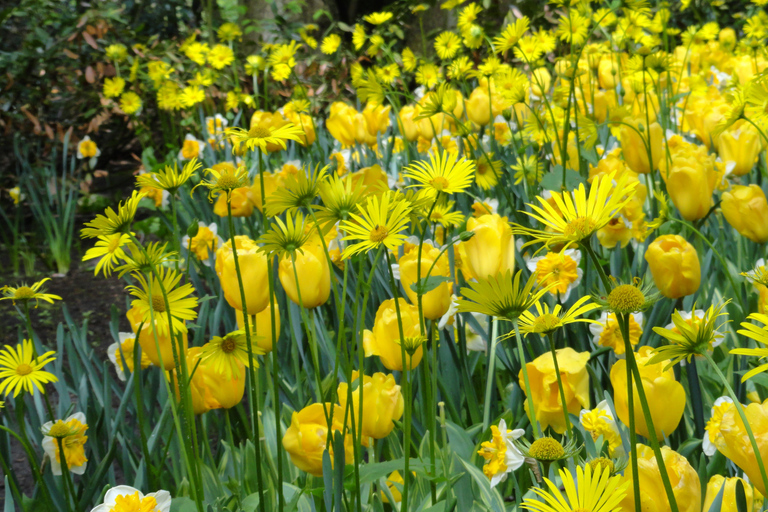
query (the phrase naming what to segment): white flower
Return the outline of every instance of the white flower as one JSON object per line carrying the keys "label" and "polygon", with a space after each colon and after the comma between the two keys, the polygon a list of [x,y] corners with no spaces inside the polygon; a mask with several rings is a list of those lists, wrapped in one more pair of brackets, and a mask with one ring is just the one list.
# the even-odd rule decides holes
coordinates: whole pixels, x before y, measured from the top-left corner
{"label": "white flower", "polygon": [[[51,464],[51,469],[54,476],[62,476],[62,469],[61,462],[55,457],[58,450],[58,444],[57,440],[50,436],[44,435],[42,442],[42,447]],[[87,460],[81,465],[75,465],[67,461],[67,466],[69,471],[74,474],[81,475],[85,472],[87,465]],[[86,426],[86,417],[84,413],[78,412],[63,420],[66,423],[74,419]],[[42,432],[49,432],[54,423],[52,420],[43,424],[41,428]]]}
{"label": "white flower", "polygon": [[[114,343],[109,346],[107,350],[108,359],[115,365],[116,372],[119,379],[124,382],[126,381],[126,376],[122,365],[123,361],[118,359],[122,350],[122,344],[129,339],[135,339],[135,334],[131,332],[132,333],[121,332],[119,335],[119,343]],[[134,355],[125,353],[121,356],[127,360]]]}
{"label": "white flower", "polygon": [[[563,303],[567,301],[572,290],[580,284],[583,276],[583,270],[579,267],[581,258],[581,255],[580,251],[573,249],[569,249],[560,254],[562,258],[569,258],[574,261],[577,267],[576,270],[577,277],[573,282],[569,284],[564,294],[560,295],[560,301]],[[531,258],[526,261],[526,265],[531,272],[537,272],[537,263],[547,257],[546,255]],[[538,279],[546,279],[545,275],[540,274]],[[549,291],[551,293],[556,294],[556,292]]]}
{"label": "white flower", "polygon": [[489,326],[488,316],[478,313],[470,313],[478,323],[483,332],[482,334],[475,330],[471,323],[467,321],[465,324],[468,329],[466,337],[467,352],[473,351],[482,352],[487,352],[487,343],[483,335],[488,332],[488,324]]}
{"label": "white flower", "polygon": [[452,294],[449,308],[439,321],[438,325],[438,329],[442,330],[452,320],[456,313],[458,308],[458,299],[456,295]]}
{"label": "white flower", "polygon": [[116,501],[118,497],[137,495],[140,501],[149,498],[154,498],[156,503],[152,509],[141,508],[141,512],[170,512],[171,506],[171,497],[169,491],[161,490],[145,495],[136,489],[125,485],[119,485],[108,490],[105,495],[103,503],[93,508],[90,512],[111,512],[117,505]]}
{"label": "white flower", "polygon": [[[178,157],[179,160],[187,160],[193,157],[185,158],[183,154],[185,149],[194,151],[195,146],[196,144],[197,150],[196,158],[202,159],[205,142],[201,140],[196,139],[193,134],[186,134],[182,148],[179,150]],[[190,143],[188,144],[188,140]]]}
{"label": "white flower", "polygon": [[524,435],[525,431],[522,429],[508,430],[505,420],[501,419],[498,426],[501,437],[504,441],[506,449],[505,454],[505,464],[507,468],[505,472],[494,475],[491,479],[490,485],[493,487],[502,482],[507,478],[507,474],[521,467],[525,463],[525,458],[513,441]]}
{"label": "white flower", "polygon": [[[724,404],[733,404],[733,400],[727,396],[723,396],[715,400],[711,413],[714,418],[717,414],[721,417],[727,407],[720,407]],[[706,428],[703,438],[702,449],[707,456],[713,456],[718,450],[710,438],[709,428]],[[719,419],[717,419],[718,427],[719,425]],[[714,435],[719,435],[719,432]]]}
{"label": "white flower", "polygon": [[[211,251],[210,246],[208,251],[209,257],[203,260],[200,260],[204,265],[210,267],[212,262],[215,258],[216,250],[224,245],[224,241],[217,233],[218,228],[216,223],[212,223],[208,225],[201,221],[197,221],[200,228],[207,228],[212,232],[213,240],[215,240],[215,245]],[[189,252],[189,246],[190,238],[188,235],[184,235],[181,240],[181,247]]]}
{"label": "white flower", "polygon": [[84,153],[85,147],[87,143],[91,142],[90,136],[86,135],[78,144],[77,158],[80,159],[87,158],[91,159],[99,157],[101,153],[100,149],[97,146],[96,150],[95,155],[91,156],[86,156]]}

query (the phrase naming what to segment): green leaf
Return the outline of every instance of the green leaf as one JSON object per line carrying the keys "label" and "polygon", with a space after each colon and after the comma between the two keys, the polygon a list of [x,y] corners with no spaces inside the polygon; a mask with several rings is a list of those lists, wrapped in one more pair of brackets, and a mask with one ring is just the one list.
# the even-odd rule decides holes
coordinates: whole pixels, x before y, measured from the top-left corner
{"label": "green leaf", "polygon": [[422,295],[427,293],[433,290],[443,283],[446,282],[450,282],[451,278],[447,276],[431,276],[427,278],[423,278],[419,281],[411,285],[411,290],[418,294],[421,293]]}
{"label": "green leaf", "polygon": [[[743,483],[743,480],[740,479],[736,481],[735,491],[736,497],[736,503],[738,512],[748,512],[747,502],[745,490]],[[723,488],[725,488],[725,484],[724,482]]]}
{"label": "green leaf", "polygon": [[196,506],[194,501],[187,497],[181,497],[172,499],[171,508],[170,507],[171,512],[196,512],[197,510]]}
{"label": "green leaf", "polygon": [[481,497],[484,504],[494,512],[505,512],[505,506],[502,498],[498,492],[490,486],[490,481],[478,468],[462,459],[459,459],[466,471],[472,478],[480,489]]}
{"label": "green leaf", "polygon": [[[544,175],[541,181],[541,186],[545,189],[555,191],[561,191],[563,183],[562,166],[557,165],[553,171]],[[581,175],[575,171],[571,170],[566,170],[565,182],[566,190],[571,191],[576,189],[581,184],[585,182]]]}

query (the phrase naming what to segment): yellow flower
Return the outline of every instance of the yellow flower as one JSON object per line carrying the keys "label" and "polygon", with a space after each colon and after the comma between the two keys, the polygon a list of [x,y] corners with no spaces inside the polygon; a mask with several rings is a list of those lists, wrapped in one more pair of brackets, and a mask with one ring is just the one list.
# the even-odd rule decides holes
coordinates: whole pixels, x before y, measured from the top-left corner
{"label": "yellow flower", "polygon": [[[451,282],[441,282],[433,289],[423,294],[422,299],[423,314],[425,318],[433,320],[440,319],[448,310],[451,304]],[[418,248],[414,248],[403,255],[398,262],[401,282],[406,294],[413,305],[418,305],[418,294],[412,287],[417,284],[418,270]],[[441,250],[426,242],[422,247],[422,253],[420,263],[422,280],[426,278],[427,274],[431,269],[430,277],[450,277],[450,271],[448,258],[446,253],[439,257]]]}
{"label": "yellow flower", "polygon": [[[431,192],[431,196],[440,192],[451,194],[463,191],[471,185],[475,168],[475,163],[462,157],[458,160],[458,155],[445,152],[441,154],[432,152],[428,163],[423,160],[417,160],[405,169],[404,176],[419,183]],[[414,184],[409,186],[414,187],[419,186]]]}
{"label": "yellow flower", "polygon": [[485,153],[476,159],[475,163],[476,167],[476,172],[475,179],[477,184],[484,190],[489,190],[497,185],[500,172],[503,164],[501,160],[493,160],[494,153]]}
{"label": "yellow flower", "polygon": [[401,54],[404,70],[408,72],[412,71],[416,68],[417,60],[413,52],[410,48],[406,47]]}
{"label": "yellow flower", "polygon": [[[404,367],[401,350],[399,329],[395,299],[390,299],[382,302],[377,312],[372,330],[364,330],[363,345],[366,357],[378,355],[382,363],[387,369],[394,371],[402,371]],[[417,307],[409,304],[402,298],[398,298],[398,304],[405,338],[410,338],[418,336],[420,332],[420,325]],[[420,364],[423,354],[423,347],[419,346],[415,351],[412,357],[406,356],[411,370]]]}
{"label": "yellow flower", "polygon": [[99,239],[93,248],[87,250],[81,261],[87,261],[95,258],[99,258],[94,271],[94,275],[98,274],[100,270],[103,270],[104,277],[110,276],[114,268],[114,264],[120,260],[125,258],[125,254],[122,248],[131,241],[128,234],[123,234],[117,233],[109,236],[98,236]]}
{"label": "yellow flower", "polygon": [[337,34],[330,34],[324,38],[321,44],[321,49],[322,53],[329,55],[334,54],[337,50],[341,44],[341,37]]}
{"label": "yellow flower", "polygon": [[[155,329],[150,321],[143,321],[143,315],[138,307],[133,306],[126,314],[132,330],[136,335],[142,351],[152,363],[154,365],[169,371],[175,368],[173,345],[176,345],[177,354],[186,351],[188,343],[186,326],[181,332],[182,338],[180,345],[176,340],[172,340],[168,331],[162,332],[158,329]],[[157,323],[160,313],[156,313],[155,323]],[[174,333],[178,336],[179,332]]]}
{"label": "yellow flower", "polygon": [[[211,369],[220,374],[226,379],[238,379],[244,376],[242,367],[250,367],[247,345],[247,338],[244,330],[238,330],[227,334],[223,337],[215,336],[200,349],[201,362],[206,363]],[[265,354],[254,342],[252,349],[254,368],[259,368],[259,363],[255,356]]]}
{"label": "yellow flower", "polygon": [[[249,315],[249,319],[252,336],[252,342],[257,346],[265,353],[271,352],[273,348],[273,334],[270,308],[267,306],[264,310],[255,315]],[[275,304],[274,310],[276,340],[279,339],[281,328],[281,322],[279,305]],[[244,326],[243,311],[235,309],[236,320],[238,329],[243,330]]]}
{"label": "yellow flower", "polygon": [[[126,382],[126,369],[129,373],[133,373],[135,365],[134,356],[134,349],[136,341],[136,336],[132,333],[121,333],[119,335],[119,343],[114,343],[109,346],[107,350],[107,354],[110,361],[114,364],[117,375],[120,380]],[[142,369],[146,368],[152,364],[151,360],[147,357],[146,353],[142,352],[140,360],[140,364]]]}
{"label": "yellow flower", "polygon": [[698,255],[694,247],[682,237],[678,235],[663,235],[656,238],[648,247],[645,254],[645,258],[648,264],[656,286],[663,296],[674,299],[693,294],[698,290],[701,279],[701,270]]}
{"label": "yellow flower", "polygon": [[31,286],[22,285],[17,287],[3,286],[0,290],[4,296],[0,297],[0,301],[5,300],[12,300],[13,305],[18,301],[28,305],[29,301],[34,300],[36,305],[39,305],[39,301],[42,300],[52,304],[54,300],[61,300],[61,296],[45,293],[39,290],[44,283],[50,280],[50,278],[45,278],[36,282]]}
{"label": "yellow flower", "polygon": [[435,65],[431,63],[424,63],[418,67],[415,77],[417,83],[428,88],[434,87],[440,80],[442,76],[441,70]]}
{"label": "yellow flower", "polygon": [[440,59],[445,60],[453,59],[456,54],[461,48],[461,40],[458,35],[450,31],[443,31],[435,40],[434,45],[436,53]]}
{"label": "yellow flower", "polygon": [[260,124],[252,124],[248,131],[238,127],[227,129],[226,134],[233,146],[235,150],[239,149],[241,144],[244,144],[248,150],[254,150],[258,148],[262,151],[268,151],[268,144],[278,145],[280,149],[286,150],[286,140],[300,141],[305,132],[291,123],[287,123],[279,127],[267,126]]}
{"label": "yellow flower", "polygon": [[[628,118],[623,121],[631,126],[622,125],[620,129],[620,139],[623,157],[630,169],[639,174],[648,174],[657,168],[663,155],[662,143],[663,139],[663,130],[657,122],[651,122],[650,131],[643,116],[635,118]],[[649,164],[647,143],[650,147],[652,159]]]}
{"label": "yellow flower", "polygon": [[132,512],[136,511],[145,512],[166,512],[170,510],[171,502],[170,492],[162,490],[145,495],[139,491],[131,487],[124,485],[118,485],[107,490],[102,504],[93,509],[99,512]]}
{"label": "yellow flower", "polygon": [[367,36],[366,35],[364,27],[360,24],[356,24],[354,29],[353,36],[353,44],[356,50],[360,50],[364,44]]}
{"label": "yellow flower", "polygon": [[590,19],[579,14],[573,10],[570,10],[567,15],[562,15],[559,21],[556,34],[561,40],[577,46],[581,46],[587,41]]}
{"label": "yellow flower", "polygon": [[[742,469],[755,487],[761,494],[765,495],[766,489],[757,462],[756,455],[736,407],[732,404],[724,411],[719,426],[719,433],[714,442],[717,449],[737,466]],[[768,399],[762,403],[751,403],[743,408],[746,418],[756,440],[759,452],[758,456],[765,460],[768,456]]]}
{"label": "yellow flower", "polygon": [[[147,279],[142,273],[133,273],[140,286],[131,285],[125,288],[135,297],[131,304],[139,313],[141,320],[149,324],[154,316],[155,328],[162,336],[169,332],[171,322],[175,333],[186,331],[185,321],[196,319],[197,314],[194,310],[197,306],[197,298],[188,296],[194,292],[194,287],[189,283],[178,286],[183,275],[171,269],[160,268],[156,274]],[[163,293],[163,288],[167,297],[167,305]]]}
{"label": "yellow flower", "polygon": [[234,52],[228,46],[221,44],[216,44],[206,56],[208,61],[215,69],[220,70],[232,63],[234,60]]}
{"label": "yellow flower", "polygon": [[[44,435],[42,445],[44,451],[50,460],[52,473],[57,476],[62,475],[62,467],[65,462],[70,473],[81,475],[85,472],[88,460],[85,455],[85,444],[88,438],[85,434],[87,427],[85,414],[79,412],[70,416],[65,420],[50,421],[44,424],[41,428]],[[59,439],[63,449],[64,459],[59,448]]]}
{"label": "yellow flower", "polygon": [[[235,244],[245,295],[248,315],[255,315],[267,308],[269,301],[267,281],[268,267],[268,259],[257,244],[246,235],[235,236]],[[235,265],[231,240],[229,240],[217,250],[215,269],[220,281],[225,298],[231,307],[243,311],[243,307]]]}
{"label": "yellow flower", "polygon": [[85,223],[86,227],[81,230],[81,238],[95,238],[101,236],[109,236],[118,233],[128,233],[139,203],[145,195],[134,190],[130,198],[123,203],[118,204],[118,210],[116,213],[112,207],[108,207],[103,214],[98,214],[94,220]]}
{"label": "yellow flower", "polygon": [[[346,411],[348,400],[351,400],[352,409],[355,419],[354,425],[358,426],[362,423],[362,436],[377,439],[382,439],[388,436],[395,427],[394,420],[400,420],[404,410],[404,400],[400,388],[391,374],[375,373],[371,376],[363,375],[363,383],[359,384],[359,371],[352,371],[352,383],[353,389],[350,395],[347,382],[343,382],[338,385],[337,395],[342,409]],[[361,386],[363,391],[363,401],[362,418],[359,408]]]}
{"label": "yellow flower", "polygon": [[753,169],[760,153],[765,147],[765,143],[761,141],[761,136],[755,127],[743,121],[739,121],[720,134],[715,141],[719,156],[726,166],[726,173],[741,176],[745,175]]}
{"label": "yellow flower", "polygon": [[[668,474],[678,508],[680,512],[701,512],[701,484],[697,473],[685,457],[666,446],[661,446],[661,452],[665,467]],[[659,512],[667,512],[671,509],[654,452],[650,447],[638,443],[638,474],[641,502],[643,509]],[[634,494],[630,490],[623,499],[618,510],[629,512],[635,510]],[[630,466],[625,471],[621,481],[631,486],[634,476]]]}
{"label": "yellow flower", "polygon": [[746,512],[755,512],[762,509],[763,497],[750,483],[743,479],[738,477],[725,477],[721,475],[713,475],[708,482],[702,511],[709,511],[712,505],[723,487],[725,486],[721,499],[721,505],[720,512],[738,512],[738,507],[736,506],[737,500],[736,487],[740,481],[744,490],[746,499]]}
{"label": "yellow flower", "polygon": [[100,151],[95,142],[91,140],[87,134],[78,144],[78,148],[77,155],[78,159],[88,159],[100,156]]}
{"label": "yellow flower", "polygon": [[221,25],[217,32],[217,36],[220,40],[224,41],[229,42],[236,40],[240,40],[243,34],[242,31],[238,25],[234,23],[229,22]]}
{"label": "yellow flower", "polygon": [[612,512],[619,510],[618,506],[628,491],[630,484],[621,480],[621,476],[611,476],[610,470],[601,466],[593,470],[589,464],[585,467],[577,466],[576,477],[568,470],[560,469],[559,474],[565,494],[560,490],[560,486],[548,479],[544,479],[547,485],[548,491],[538,487],[531,488],[538,499],[525,498],[521,508],[535,512],[564,512],[569,511]]}
{"label": "yellow flower", "polygon": [[323,304],[328,300],[330,293],[330,270],[325,252],[320,243],[310,242],[299,249],[295,255],[295,262],[292,261],[290,256],[284,256],[279,265],[279,279],[287,296],[295,303],[309,309],[317,307]]}
{"label": "yellow flower", "polygon": [[[763,323],[762,327],[746,322],[741,323],[742,329],[737,332],[765,346],[768,346],[768,316],[763,313],[753,313],[747,319],[754,320]],[[744,348],[732,349],[729,353],[737,355],[755,356],[761,359],[768,356],[768,348],[762,347],[756,348]],[[742,381],[745,381],[764,371],[768,370],[768,363],[759,365],[743,375]]]}
{"label": "yellow flower", "polygon": [[[597,325],[592,323],[589,327],[595,345],[612,348],[616,355],[620,355],[625,354],[625,343],[615,313],[611,313],[603,311]],[[642,325],[643,317],[642,313],[632,313],[629,317],[629,330],[630,342],[632,346],[637,345],[643,332]]]}
{"label": "yellow flower", "polygon": [[[579,322],[594,323],[596,321],[577,317],[600,307],[596,304],[592,303],[584,304],[590,300],[590,296],[581,296],[567,311],[563,312],[563,308],[561,304],[556,304],[551,311],[548,304],[542,304],[539,300],[535,304],[538,316],[529,311],[524,311],[521,315],[519,321],[519,329],[521,334],[526,337],[528,334],[535,333],[542,335],[548,335],[567,324]],[[513,330],[509,336],[515,335]]]}
{"label": "yellow flower", "polygon": [[[671,436],[681,420],[686,405],[686,395],[683,387],[675,378],[673,368],[663,369],[667,365],[662,362],[653,364],[649,363],[655,353],[650,346],[642,346],[636,354],[637,363],[642,379],[642,384],[648,403],[655,430],[656,436],[661,439],[663,435]],[[614,389],[614,403],[617,414],[622,423],[628,426],[629,420],[626,359],[618,359],[610,370],[610,379]],[[636,419],[635,427],[638,434],[648,437],[649,431],[641,405],[636,383],[633,378],[634,414]]]}
{"label": "yellow flower", "polygon": [[657,347],[653,362],[670,360],[670,364],[675,364],[685,359],[689,362],[693,356],[699,356],[706,352],[710,352],[723,341],[724,336],[718,329],[722,328],[728,321],[716,323],[719,317],[728,315],[724,310],[730,299],[716,306],[712,305],[706,310],[682,311],[676,310],[672,315],[672,323],[663,328],[659,327],[653,327],[653,331],[669,341],[669,345]]}
{"label": "yellow flower", "polygon": [[6,397],[11,393],[15,398],[25,391],[34,396],[35,389],[45,394],[44,384],[59,381],[56,376],[42,369],[46,365],[55,360],[55,351],[49,351],[38,357],[34,357],[34,347],[31,340],[25,340],[14,348],[7,345],[0,349],[0,393],[4,392]]}
{"label": "yellow flower", "polygon": [[515,265],[515,243],[511,228],[506,218],[496,214],[486,214],[476,218],[472,217],[467,222],[466,230],[475,233],[472,238],[461,243],[466,253],[468,267],[476,278],[484,278],[506,272],[514,273]]}
{"label": "yellow flower", "polygon": [[504,481],[509,473],[521,467],[525,461],[524,456],[513,442],[525,434],[523,429],[508,430],[505,420],[501,419],[498,425],[491,425],[491,440],[481,443],[481,449],[477,452],[485,461],[482,472],[489,478],[491,487],[495,486]]}
{"label": "yellow flower", "polygon": [[[549,353],[545,353],[526,365],[531,387],[531,396],[527,397],[524,408],[529,411],[529,401],[534,400],[536,417],[543,430],[550,427],[556,432],[561,434],[565,432],[565,422],[563,414],[563,406],[560,400],[557,378],[555,374],[553,356]],[[569,347],[556,350],[558,364],[566,402],[565,407],[570,414],[578,414],[582,408],[589,408],[589,375],[585,366],[590,356],[589,352],[579,353]],[[524,389],[522,369],[519,374],[519,381]]]}
{"label": "yellow flower", "polygon": [[365,16],[363,18],[365,21],[374,25],[380,25],[390,20],[393,16],[392,12],[388,12],[375,12]]}
{"label": "yellow flower", "polygon": [[558,297],[563,302],[567,301],[571,291],[581,282],[583,271],[579,267],[582,252],[574,249],[568,249],[561,253],[549,252],[544,256],[531,258],[527,263],[529,270],[536,273],[538,285],[548,288],[549,293]]}
{"label": "yellow flower", "polygon": [[116,77],[112,78],[106,78],[104,82],[103,91],[104,95],[108,98],[112,98],[120,96],[124,89],[125,85],[125,80],[120,77]]}
{"label": "yellow flower", "polygon": [[[227,381],[226,377],[220,373],[213,373],[209,365],[202,362],[201,347],[191,347],[185,354],[187,367],[191,370],[195,369],[189,382],[188,387],[191,398],[193,413],[197,415],[203,414],[213,409],[221,408],[221,404],[217,401],[212,392],[211,384],[217,380],[222,381]],[[179,378],[174,367],[166,375],[167,378],[172,380],[174,384],[174,393],[177,400],[181,401],[179,390]]]}
{"label": "yellow flower", "polygon": [[135,92],[129,91],[122,94],[120,98],[120,108],[124,113],[129,115],[138,114],[142,107],[142,101],[140,97]]}
{"label": "yellow flower", "polygon": [[723,396],[716,399],[713,404],[711,411],[711,416],[706,425],[702,446],[702,450],[704,454],[711,457],[717,452],[717,446],[722,440],[722,435],[720,431],[720,427],[724,415],[726,411],[733,407],[733,400],[727,396]]}
{"label": "yellow flower", "polygon": [[526,243],[524,247],[541,241],[548,248],[554,245],[585,241],[594,233],[603,227],[629,202],[637,184],[628,180],[626,175],[619,177],[615,186],[613,184],[615,173],[609,175],[598,177],[593,181],[588,197],[583,182],[573,193],[553,194],[554,207],[544,198],[536,196],[541,206],[529,204],[534,213],[523,212],[544,225],[548,230],[539,230],[516,224],[513,225],[513,233],[531,236],[533,240]]}
{"label": "yellow flower", "polygon": [[768,241],[768,201],[762,189],[757,184],[751,184],[747,186],[736,185],[729,191],[723,192],[721,207],[723,213],[728,223],[742,235],[756,243],[764,243]]}
{"label": "yellow flower", "polygon": [[193,42],[185,47],[183,50],[184,54],[191,60],[197,64],[201,66],[206,63],[206,58],[210,50],[208,44],[204,43],[197,42]]}
{"label": "yellow flower", "polygon": [[591,436],[594,441],[602,436],[604,442],[607,442],[609,447],[609,456],[614,457],[625,456],[625,451],[622,445],[621,437],[615,420],[605,400],[603,400],[592,410],[586,409],[582,409],[579,416],[579,421],[584,428]]}
{"label": "yellow flower", "polygon": [[[344,410],[338,405],[316,403],[306,407],[300,411],[293,413],[290,426],[286,430],[282,440],[283,446],[288,453],[293,464],[301,470],[318,477],[323,476],[323,466],[322,462],[323,454],[326,450],[328,436],[337,431],[341,432],[343,428]],[[354,457],[351,435],[347,434],[344,438],[345,461],[351,461]],[[326,418],[332,414],[331,433],[328,432],[328,422]],[[333,450],[333,442],[328,447],[330,454],[331,461],[334,461]]]}
{"label": "yellow flower", "polygon": [[111,44],[105,48],[105,53],[107,57],[111,60],[119,62],[123,60],[127,57],[127,48],[122,44]]}
{"label": "yellow flower", "polygon": [[197,234],[191,238],[186,234],[181,241],[181,246],[186,249],[205,265],[210,267],[211,261],[211,257],[224,242],[217,234],[218,227],[214,222],[206,226],[201,220],[198,224]]}
{"label": "yellow flower", "polygon": [[358,242],[350,245],[345,249],[342,257],[346,259],[360,252],[366,252],[383,246],[387,249],[391,250],[402,244],[406,237],[402,232],[407,226],[410,207],[407,201],[396,201],[392,192],[386,192],[381,197],[373,196],[368,197],[366,204],[358,209],[359,214],[349,212],[350,220],[341,222],[340,229],[348,234],[342,240],[357,240]]}

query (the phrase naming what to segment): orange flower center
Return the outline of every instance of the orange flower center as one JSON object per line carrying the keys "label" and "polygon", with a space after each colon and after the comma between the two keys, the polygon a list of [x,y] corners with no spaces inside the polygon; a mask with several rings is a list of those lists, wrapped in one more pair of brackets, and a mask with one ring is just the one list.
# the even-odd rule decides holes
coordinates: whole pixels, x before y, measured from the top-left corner
{"label": "orange flower center", "polygon": [[595,223],[591,218],[585,217],[579,217],[569,222],[564,231],[564,235],[567,237],[581,240],[592,234],[595,228]]}
{"label": "orange flower center", "polygon": [[429,184],[439,191],[442,191],[448,188],[450,184],[448,180],[445,177],[439,176],[432,179]]}
{"label": "orange flower center", "polygon": [[271,134],[269,129],[265,127],[260,125],[252,126],[249,132],[249,136],[253,138],[264,139],[270,136]]}
{"label": "orange flower center", "polygon": [[231,338],[224,338],[221,344],[221,350],[226,353],[230,353],[234,351],[236,347],[236,342]]}
{"label": "orange flower center", "polygon": [[17,288],[14,294],[14,300],[29,300],[34,298],[34,291],[30,287],[24,286],[20,286],[22,287]]}
{"label": "orange flower center", "polygon": [[17,365],[16,371],[17,375],[21,376],[25,376],[31,374],[33,371],[33,367],[26,363],[23,363],[18,366]]}
{"label": "orange flower center", "polygon": [[165,303],[163,297],[154,295],[151,298],[152,309],[157,312],[161,313],[166,311]]}

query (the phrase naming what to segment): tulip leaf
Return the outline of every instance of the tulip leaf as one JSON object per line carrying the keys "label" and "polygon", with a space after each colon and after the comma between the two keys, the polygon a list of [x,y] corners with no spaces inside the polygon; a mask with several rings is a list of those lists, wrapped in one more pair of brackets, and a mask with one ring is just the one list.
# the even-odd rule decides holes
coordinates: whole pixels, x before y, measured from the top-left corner
{"label": "tulip leaf", "polygon": [[724,492],[725,490],[725,480],[723,484],[709,508],[708,512],[719,512],[721,511]]}
{"label": "tulip leaf", "polygon": [[[541,181],[542,188],[546,190],[558,191],[562,191],[563,179],[562,168],[560,165],[556,165],[553,171],[544,175]],[[566,170],[565,181],[566,190],[571,191],[576,189],[579,185],[584,183],[584,180],[578,172],[571,170]]]}
{"label": "tulip leaf", "polygon": [[448,276],[431,276],[427,278],[423,278],[419,281],[411,285],[411,290],[418,294],[425,294],[433,290],[443,283],[446,282],[450,282],[451,278]]}
{"label": "tulip leaf", "polygon": [[461,463],[480,489],[481,497],[484,504],[494,512],[505,512],[505,508],[503,500],[499,493],[490,486],[490,480],[474,465],[462,459],[459,459]]}

